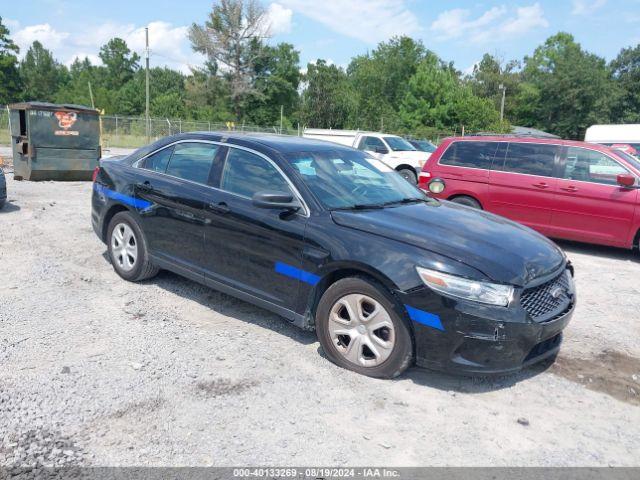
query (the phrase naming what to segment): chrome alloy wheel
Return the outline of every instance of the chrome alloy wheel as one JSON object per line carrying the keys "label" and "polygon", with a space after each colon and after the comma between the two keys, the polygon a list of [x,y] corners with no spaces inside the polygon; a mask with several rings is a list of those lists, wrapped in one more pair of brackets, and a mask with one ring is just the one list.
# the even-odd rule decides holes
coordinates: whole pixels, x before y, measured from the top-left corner
{"label": "chrome alloy wheel", "polygon": [[128,224],[124,223],[118,223],[112,231],[111,240],[111,245],[113,257],[117,263],[119,268],[124,271],[130,271],[135,267],[138,256],[138,249],[137,240],[134,232]]}
{"label": "chrome alloy wheel", "polygon": [[331,309],[328,328],[331,340],[337,351],[350,362],[359,366],[372,367],[382,364],[392,353],[396,341],[394,326],[389,314],[379,302],[368,296],[360,294],[348,294],[338,300]]}

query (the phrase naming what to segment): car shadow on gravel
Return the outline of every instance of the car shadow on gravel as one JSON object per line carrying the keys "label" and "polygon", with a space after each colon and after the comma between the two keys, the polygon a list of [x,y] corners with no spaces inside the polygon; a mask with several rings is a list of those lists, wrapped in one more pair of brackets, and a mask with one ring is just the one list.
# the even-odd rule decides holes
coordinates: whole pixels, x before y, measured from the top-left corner
{"label": "car shadow on gravel", "polygon": [[4,205],[0,210],[0,215],[18,211],[20,210],[20,206],[19,206],[15,204],[11,202],[13,201],[7,201]]}
{"label": "car shadow on gravel", "polygon": [[537,364],[526,368],[516,373],[501,375],[486,375],[470,376],[449,374],[445,373],[418,367],[414,367],[410,369],[397,380],[409,379],[415,383],[423,386],[456,393],[473,394],[479,394],[509,388],[520,382],[527,380],[548,370],[553,365],[553,360],[545,360]]}
{"label": "car shadow on gravel", "polygon": [[582,243],[563,240],[555,240],[556,243],[564,250],[569,253],[573,253],[598,257],[603,258],[619,260],[626,260],[640,263],[640,254],[638,254],[637,250],[630,250],[621,248],[611,247],[600,245]]}
{"label": "car shadow on gravel", "polygon": [[[289,323],[285,318],[249,303],[208,287],[169,271],[162,270],[156,277],[140,283],[147,284],[153,284],[180,297],[196,302],[209,309],[223,315],[273,331],[306,345],[316,342],[316,337],[314,332],[305,331]],[[106,262],[110,264],[109,254],[105,251],[102,255]]]}

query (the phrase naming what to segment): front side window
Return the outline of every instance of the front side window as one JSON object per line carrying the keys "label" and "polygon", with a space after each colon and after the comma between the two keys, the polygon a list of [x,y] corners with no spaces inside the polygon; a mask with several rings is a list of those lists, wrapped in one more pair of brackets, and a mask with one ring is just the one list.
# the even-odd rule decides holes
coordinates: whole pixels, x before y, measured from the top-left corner
{"label": "front side window", "polygon": [[230,147],[223,171],[220,188],[229,192],[246,197],[251,198],[256,192],[265,191],[291,192],[289,185],[280,172],[269,162],[261,157],[246,151]]}
{"label": "front side window", "polygon": [[168,166],[166,172],[169,175],[195,182],[204,184],[208,183],[209,175],[218,147],[217,145],[195,142],[185,142],[176,144]]}
{"label": "front side window", "polygon": [[423,201],[428,200],[424,193],[406,181],[396,172],[381,161],[373,158],[360,151],[337,150],[333,151],[317,151],[288,153],[286,158],[296,170],[299,177],[308,187],[320,203],[327,209],[344,209],[373,207],[408,201]]}
{"label": "front side window", "polygon": [[417,149],[406,140],[400,137],[392,136],[384,137],[384,141],[388,144],[389,148],[394,151],[414,151]]}
{"label": "front side window", "polygon": [[359,147],[360,150],[375,152],[378,150],[387,150],[385,145],[378,137],[364,136],[361,141]]}
{"label": "front side window", "polygon": [[139,167],[142,168],[153,171],[163,173],[165,172],[170,159],[173,152],[173,146],[170,146],[152,154],[147,157],[140,162]]}
{"label": "front side window", "polygon": [[451,144],[442,156],[439,163],[443,165],[447,165],[483,169],[490,169],[499,144],[499,142],[484,142],[458,141]]}
{"label": "front side window", "polygon": [[622,174],[628,174],[629,172],[617,162],[603,153],[578,147],[569,147],[568,149],[563,178],[567,179],[612,185],[617,185],[617,175]]}
{"label": "front side window", "polygon": [[552,177],[553,173],[554,164],[558,150],[558,146],[530,143],[509,143],[505,160],[502,168],[495,168],[502,171],[531,175]]}

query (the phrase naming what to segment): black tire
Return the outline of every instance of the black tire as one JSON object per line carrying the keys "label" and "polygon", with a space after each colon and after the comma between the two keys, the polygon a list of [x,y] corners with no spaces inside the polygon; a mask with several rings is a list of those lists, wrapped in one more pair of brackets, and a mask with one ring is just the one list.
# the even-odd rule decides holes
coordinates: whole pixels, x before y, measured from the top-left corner
{"label": "black tire", "polygon": [[402,169],[397,170],[400,175],[413,185],[417,185],[417,177],[415,172],[411,169],[406,168],[402,168]]}
{"label": "black tire", "polygon": [[[109,224],[107,232],[107,244],[109,255],[113,268],[119,276],[128,281],[137,282],[154,277],[160,270],[150,262],[146,240],[137,222],[131,213],[122,211],[114,215]],[[138,253],[132,269],[126,270],[120,266],[114,254],[112,237],[114,229],[121,224],[127,225],[133,232],[135,236],[135,243],[138,249]]]}
{"label": "black tire", "polygon": [[[404,372],[413,362],[413,337],[404,310],[386,288],[377,282],[363,277],[349,277],[337,281],[326,290],[319,302],[316,314],[316,334],[325,353],[332,362],[342,367],[370,377],[388,379],[396,377]],[[337,301],[350,294],[356,294],[365,295],[375,300],[386,310],[393,325],[395,342],[388,358],[378,365],[372,366],[365,366],[349,361],[339,350],[332,340],[329,328],[329,319],[331,311]]]}
{"label": "black tire", "polygon": [[14,175],[14,180],[17,181],[22,181],[23,179],[23,177],[18,175],[19,176]]}
{"label": "black tire", "polygon": [[467,206],[472,208],[479,209],[481,210],[482,208],[479,202],[473,198],[468,196],[459,196],[452,199],[451,198],[451,202]]}
{"label": "black tire", "polygon": [[3,200],[0,200],[0,209],[2,209],[4,207],[5,203],[5,199],[1,199]]}

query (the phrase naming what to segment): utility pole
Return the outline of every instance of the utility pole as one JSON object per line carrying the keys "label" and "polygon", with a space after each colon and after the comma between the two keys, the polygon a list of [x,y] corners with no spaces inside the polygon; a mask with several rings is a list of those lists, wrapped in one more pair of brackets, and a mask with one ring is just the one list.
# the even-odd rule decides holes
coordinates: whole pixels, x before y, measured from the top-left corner
{"label": "utility pole", "polygon": [[504,117],[505,96],[506,94],[506,87],[501,83],[498,88],[502,91],[501,107],[500,112],[500,120],[502,124]]}
{"label": "utility pole", "polygon": [[146,99],[145,110],[146,126],[146,130],[147,144],[150,140],[150,121],[149,112],[150,100],[149,77],[149,38],[148,27],[145,27],[145,31],[146,45],[145,50],[146,88]]}
{"label": "utility pole", "polygon": [[91,83],[92,82],[88,81],[88,85],[90,96],[91,103],[92,107],[93,108],[95,109],[94,99],[92,90]]}
{"label": "utility pole", "polygon": [[280,132],[278,133],[282,134],[283,124],[283,105],[281,105],[280,112]]}

